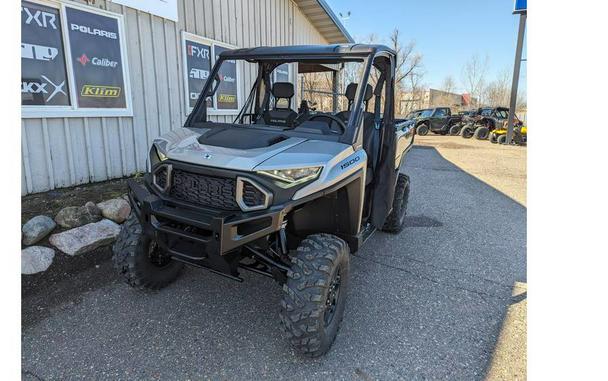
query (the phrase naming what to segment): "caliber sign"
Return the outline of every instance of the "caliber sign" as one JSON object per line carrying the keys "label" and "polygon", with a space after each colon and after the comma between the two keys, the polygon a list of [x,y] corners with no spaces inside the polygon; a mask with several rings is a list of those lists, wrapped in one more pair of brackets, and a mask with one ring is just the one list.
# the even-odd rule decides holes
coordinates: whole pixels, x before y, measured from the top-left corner
{"label": "caliber sign", "polygon": [[78,98],[78,106],[84,108],[126,108],[126,103],[124,89],[123,66],[118,25],[118,21],[114,18],[88,12],[73,8],[66,8],[67,24],[74,76],[75,88]]}
{"label": "caliber sign", "polygon": [[21,93],[22,105],[41,106],[68,106],[70,103],[65,61],[62,40],[60,17],[58,9],[23,1],[21,8],[21,29],[22,33],[21,50]]}

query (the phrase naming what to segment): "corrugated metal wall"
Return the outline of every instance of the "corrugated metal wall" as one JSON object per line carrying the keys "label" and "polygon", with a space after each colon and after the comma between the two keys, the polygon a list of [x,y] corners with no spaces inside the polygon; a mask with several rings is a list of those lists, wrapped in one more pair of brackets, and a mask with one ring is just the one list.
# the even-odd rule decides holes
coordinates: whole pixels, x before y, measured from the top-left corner
{"label": "corrugated metal wall", "polygon": [[[156,136],[183,125],[187,115],[184,97],[184,81],[182,73],[181,30],[240,47],[267,45],[322,44],[328,43],[291,0],[178,0],[179,16],[178,23],[108,1],[96,0],[95,7],[124,15],[134,117],[102,117],[34,118],[22,119],[22,194],[40,192],[56,188],[126,176],[145,170],[149,144]],[[241,94],[247,94],[254,73],[245,71]],[[231,121],[233,116],[214,116],[217,121]]]}

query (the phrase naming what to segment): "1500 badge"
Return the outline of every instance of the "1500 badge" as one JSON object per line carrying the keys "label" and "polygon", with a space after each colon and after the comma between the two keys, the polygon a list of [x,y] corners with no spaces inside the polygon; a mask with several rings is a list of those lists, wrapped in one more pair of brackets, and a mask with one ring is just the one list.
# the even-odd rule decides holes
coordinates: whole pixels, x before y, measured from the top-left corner
{"label": "1500 badge", "polygon": [[344,169],[348,167],[353,164],[357,163],[360,159],[361,157],[359,156],[357,156],[353,158],[340,165],[340,168],[343,169]]}

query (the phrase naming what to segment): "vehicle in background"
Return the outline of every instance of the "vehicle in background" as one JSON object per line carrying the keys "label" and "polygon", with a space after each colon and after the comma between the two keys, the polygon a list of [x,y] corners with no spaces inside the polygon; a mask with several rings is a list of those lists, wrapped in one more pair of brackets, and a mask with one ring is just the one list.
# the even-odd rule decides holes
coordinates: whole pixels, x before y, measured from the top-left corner
{"label": "vehicle in background", "polygon": [[[504,122],[507,121],[509,113],[509,109],[504,107],[483,107],[485,108],[480,108],[476,114],[467,118],[461,128],[460,133],[461,136],[466,139],[473,137],[480,140],[484,140],[488,138],[492,132],[498,128],[503,126]],[[521,123],[516,117],[516,125],[521,125]]]}
{"label": "vehicle in background", "polygon": [[453,115],[449,107],[434,107],[436,108],[424,109],[416,118],[415,126],[417,134],[422,136],[427,135],[429,131],[436,134],[447,135],[451,127],[462,122],[462,115]]}
{"label": "vehicle in background", "polygon": [[[523,145],[527,144],[527,126],[523,125],[518,119],[519,124],[514,125],[513,134],[511,144],[518,145]],[[507,122],[505,121],[501,127],[496,129],[490,133],[489,139],[491,143],[505,144],[507,139]]]}

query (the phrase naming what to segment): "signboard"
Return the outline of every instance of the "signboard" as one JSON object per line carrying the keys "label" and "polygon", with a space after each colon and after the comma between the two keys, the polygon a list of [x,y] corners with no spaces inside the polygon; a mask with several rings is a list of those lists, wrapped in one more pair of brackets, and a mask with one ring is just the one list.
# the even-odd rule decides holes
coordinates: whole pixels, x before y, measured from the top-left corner
{"label": "signboard", "polygon": [[67,8],[66,12],[74,80],[78,106],[84,108],[126,108],[123,72],[123,64],[121,54],[120,37],[117,19],[72,8]]}
{"label": "signboard", "polygon": [[128,67],[123,32],[124,28],[122,15],[82,5],[48,1],[24,0],[21,4],[21,41],[22,71],[21,75],[22,117],[27,118],[85,116],[132,116],[128,75]]}
{"label": "signboard", "polygon": [[[237,63],[233,60],[225,60],[219,70],[220,84],[216,93],[216,108],[223,110],[238,110],[238,98],[237,75]],[[230,49],[216,45],[214,48],[215,60],[217,61],[221,52]]]}
{"label": "signboard", "polygon": [[[210,77],[211,71],[221,52],[232,48],[225,44],[182,31],[182,42],[183,60],[187,113],[195,106],[200,94]],[[223,62],[219,70],[220,83],[213,99],[207,99],[208,114],[215,115],[233,115],[239,112],[239,84],[240,66],[235,60],[229,60]]]}
{"label": "signboard", "polygon": [[[209,76],[211,68],[211,46],[193,41],[185,38],[185,49],[187,81],[187,86],[188,104],[190,108],[194,107],[199,95],[203,88]],[[209,102],[207,107],[211,107],[211,102]]]}
{"label": "signboard", "polygon": [[527,13],[527,0],[515,0],[513,13],[515,14],[520,13]]}
{"label": "signboard", "polygon": [[22,2],[21,19],[22,38],[21,43],[21,93],[22,105],[49,106],[70,106],[70,101],[62,35],[62,27],[59,9],[29,2]]}
{"label": "signboard", "polygon": [[137,9],[177,22],[178,20],[178,15],[177,0],[112,0],[113,2]]}

